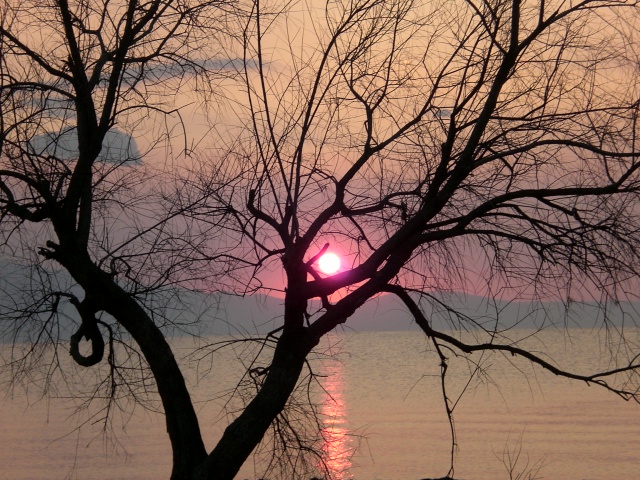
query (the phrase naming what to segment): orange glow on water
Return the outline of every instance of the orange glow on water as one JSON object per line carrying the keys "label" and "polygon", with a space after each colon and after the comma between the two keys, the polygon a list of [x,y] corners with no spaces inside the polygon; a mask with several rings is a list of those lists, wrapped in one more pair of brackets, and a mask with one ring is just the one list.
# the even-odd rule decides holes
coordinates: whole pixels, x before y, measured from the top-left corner
{"label": "orange glow on water", "polygon": [[322,383],[325,390],[323,397],[321,412],[324,426],[322,433],[324,441],[322,448],[323,455],[321,468],[326,468],[335,480],[348,480],[354,477],[348,472],[352,465],[351,458],[354,450],[349,433],[347,422],[347,409],[343,394],[345,387],[345,383],[342,364],[338,361],[332,361],[325,365],[324,374],[326,375]]}

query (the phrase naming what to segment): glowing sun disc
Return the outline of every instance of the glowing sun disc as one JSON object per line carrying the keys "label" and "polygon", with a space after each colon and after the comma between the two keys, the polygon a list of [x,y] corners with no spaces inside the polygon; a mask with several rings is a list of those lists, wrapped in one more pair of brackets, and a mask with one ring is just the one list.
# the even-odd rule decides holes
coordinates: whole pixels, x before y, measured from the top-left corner
{"label": "glowing sun disc", "polygon": [[332,274],[336,272],[340,267],[340,258],[336,254],[332,253],[327,253],[322,255],[318,261],[318,266],[321,271],[326,274]]}

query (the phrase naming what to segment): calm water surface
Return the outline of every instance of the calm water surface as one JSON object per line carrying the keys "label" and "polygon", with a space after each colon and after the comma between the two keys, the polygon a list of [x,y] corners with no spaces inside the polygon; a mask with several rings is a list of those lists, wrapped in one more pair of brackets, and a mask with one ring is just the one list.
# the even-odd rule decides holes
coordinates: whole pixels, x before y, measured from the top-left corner
{"label": "calm water surface", "polygon": [[[640,405],[629,403],[597,387],[560,379],[515,359],[496,356],[474,358],[482,370],[469,381],[473,366],[452,357],[448,375],[448,396],[455,401],[468,384],[454,411],[456,432],[455,477],[468,480],[509,479],[509,468],[515,475],[534,468],[538,474],[530,478],[571,480],[596,479],[640,479]],[[318,392],[325,425],[324,458],[339,480],[410,480],[444,476],[449,469],[451,437],[440,390],[439,359],[418,332],[369,332],[335,334],[323,348],[334,357],[316,361],[316,370],[323,374],[323,390]],[[24,397],[0,400],[0,478],[13,480],[62,479],[168,479],[172,459],[162,417],[139,408],[129,415],[118,415],[106,437],[100,425],[85,424],[79,431],[75,429],[84,419],[69,400],[51,398],[27,407]],[[207,445],[212,447],[226,423],[221,412],[222,400],[204,401],[216,397],[215,392],[232,387],[238,368],[227,367],[222,355],[213,359],[215,370],[194,388]],[[585,373],[602,362],[606,352],[600,344],[591,340],[593,332],[574,331],[572,341],[558,331],[545,332],[541,342],[531,344],[535,350],[545,349],[568,362],[578,373]],[[249,461],[237,478],[256,478],[255,466]],[[640,338],[637,330],[630,333],[637,342]]]}

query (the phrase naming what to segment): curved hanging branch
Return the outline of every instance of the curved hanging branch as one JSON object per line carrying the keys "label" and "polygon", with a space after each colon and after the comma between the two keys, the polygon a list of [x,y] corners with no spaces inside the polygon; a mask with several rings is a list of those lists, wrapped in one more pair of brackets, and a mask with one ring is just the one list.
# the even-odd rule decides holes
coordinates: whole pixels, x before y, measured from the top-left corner
{"label": "curved hanging branch", "polygon": [[[80,302],[76,297],[72,297],[70,301],[74,306],[78,312],[81,318],[81,324],[74,334],[70,338],[70,355],[77,364],[84,367],[90,367],[96,365],[103,359],[105,344],[103,336],[98,327],[98,321],[95,315],[97,312],[91,301],[86,298]],[[91,354],[84,356],[79,349],[79,343],[83,338],[91,343]]]}
{"label": "curved hanging branch", "polygon": [[445,333],[433,329],[415,301],[404,288],[398,285],[387,285],[385,291],[395,294],[405,305],[409,310],[417,324],[427,337],[445,342],[465,353],[470,353],[486,351],[497,351],[504,352],[527,359],[531,362],[540,366],[555,375],[575,380],[583,381],[588,384],[596,384],[618,395],[627,401],[632,400],[640,404],[640,389],[629,389],[622,387],[615,387],[606,382],[606,378],[622,373],[640,372],[640,363],[640,359],[637,355],[626,366],[596,373],[591,375],[582,375],[570,372],[554,365],[529,351],[513,345],[508,345],[488,343],[469,344]]}

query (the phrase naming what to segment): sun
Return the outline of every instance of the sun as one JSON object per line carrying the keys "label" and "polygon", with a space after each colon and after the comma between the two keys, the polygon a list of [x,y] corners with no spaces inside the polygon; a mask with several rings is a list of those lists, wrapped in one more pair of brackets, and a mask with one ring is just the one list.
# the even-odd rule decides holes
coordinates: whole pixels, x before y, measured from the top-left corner
{"label": "sun", "polygon": [[318,266],[321,272],[328,274],[332,274],[338,271],[340,267],[340,259],[337,254],[331,253],[326,253],[322,255],[318,261]]}

